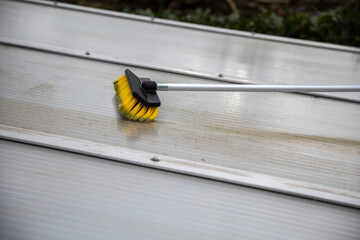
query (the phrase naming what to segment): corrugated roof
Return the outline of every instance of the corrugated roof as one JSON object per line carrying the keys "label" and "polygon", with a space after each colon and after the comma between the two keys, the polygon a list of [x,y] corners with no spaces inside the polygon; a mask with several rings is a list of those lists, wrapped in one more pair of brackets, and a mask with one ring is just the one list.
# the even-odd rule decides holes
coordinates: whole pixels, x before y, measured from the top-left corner
{"label": "corrugated roof", "polygon": [[[122,75],[125,68],[130,67],[137,75],[163,82],[184,82],[207,83],[219,81],[270,83],[359,84],[359,49],[307,42],[295,42],[276,38],[270,41],[210,28],[192,27],[160,21],[149,21],[143,18],[65,5],[36,4],[32,2],[2,1],[0,5],[0,132],[3,138],[60,149],[56,151],[3,141],[1,154],[4,166],[12,161],[20,170],[10,179],[12,169],[5,166],[3,180],[7,187],[0,189],[7,192],[9,198],[18,199],[13,203],[6,201],[7,206],[17,207],[22,200],[33,207],[35,197],[30,194],[21,200],[24,189],[20,187],[30,181],[34,175],[22,178],[27,171],[33,171],[33,164],[27,164],[20,156],[29,154],[28,161],[35,164],[48,154],[50,173],[57,169],[65,174],[67,167],[63,162],[67,155],[76,165],[82,162],[81,173],[87,182],[95,173],[90,169],[93,163],[111,170],[116,164],[119,176],[132,167],[138,176],[139,186],[148,181],[147,174],[154,172],[158,187],[146,185],[139,195],[146,198],[153,192],[170,185],[161,175],[174,177],[173,185],[200,181],[209,186],[220,184],[212,193],[218,198],[228,190],[232,193],[223,202],[233,201],[234,194],[248,195],[248,191],[261,196],[260,205],[270,204],[270,210],[258,210],[259,218],[266,218],[271,211],[278,225],[280,219],[292,219],[292,210],[282,214],[278,205],[272,203],[268,196],[284,199],[286,207],[293,209],[299,202],[304,209],[294,221],[273,228],[261,227],[265,222],[248,219],[260,232],[255,231],[242,220],[248,211],[256,211],[250,199],[239,211],[232,214],[237,226],[225,221],[222,226],[215,218],[229,211],[239,209],[235,205],[227,206],[207,218],[200,217],[204,210],[193,209],[205,223],[201,231],[210,231],[205,225],[211,224],[214,235],[221,226],[238,236],[246,232],[254,239],[287,234],[299,239],[312,236],[325,237],[327,233],[320,229],[334,229],[334,240],[355,235],[360,216],[356,210],[260,190],[250,190],[240,185],[250,186],[355,207],[360,207],[360,122],[359,94],[331,96],[351,100],[343,101],[296,94],[276,93],[217,93],[165,92],[159,93],[162,103],[157,121],[145,124],[123,120],[117,111],[112,81]],[[31,228],[21,227],[19,215],[7,211],[3,218],[7,225],[4,229],[8,236],[19,236]],[[30,213],[25,217],[38,225],[41,236],[48,238],[64,230],[74,232],[69,225],[46,231],[42,220]],[[134,225],[151,222],[163,224],[167,209],[162,215],[148,209],[147,215],[134,219]],[[311,232],[305,233],[310,212],[317,212],[327,220]],[[176,189],[180,195],[189,197],[175,203],[181,205],[183,201],[192,207],[195,203],[192,194],[200,192],[201,187],[188,194],[183,187]],[[58,180],[38,181],[30,187],[35,193],[44,187],[55,188]],[[163,172],[116,163],[107,163],[104,159],[108,159],[167,170]],[[123,192],[112,193],[110,188],[98,188],[106,196],[125,195],[136,189],[123,188]],[[69,219],[80,219],[79,224],[87,224],[82,211],[73,214],[68,212],[61,216]],[[40,199],[45,205],[56,208],[60,199],[57,195],[49,199]],[[40,212],[53,225],[60,213]],[[115,185],[137,187],[125,178],[113,180]],[[219,180],[234,185],[174,174],[167,171]],[[97,185],[112,180],[99,170]],[[86,194],[95,190],[84,184],[84,197],[95,201],[94,195]],[[189,218],[184,217],[185,237],[199,228],[188,229]],[[104,216],[115,221],[121,220],[119,215],[106,212]],[[77,195],[67,204],[74,204],[73,209],[79,208],[76,202],[82,197]],[[65,195],[73,196],[75,189],[64,186]],[[170,190],[164,189],[155,199],[166,197]],[[343,219],[351,225],[339,225],[333,218]],[[196,200],[206,203],[211,200],[205,195]],[[175,235],[182,231],[174,226],[169,231]],[[79,173],[69,172],[68,178],[79,178]],[[152,155],[159,155],[159,163],[150,161]],[[126,225],[124,234],[133,234],[130,226]],[[37,171],[39,179],[45,179],[44,171]],[[190,207],[185,207],[178,213],[174,213],[170,218],[177,216]],[[77,233],[84,237],[84,228],[78,228]],[[165,233],[156,228],[154,237]],[[288,227],[298,223],[298,232]],[[103,229],[115,229],[106,222]],[[140,213],[131,208],[128,215]],[[90,226],[95,226],[96,220],[91,218]],[[15,223],[19,235],[10,226]],[[103,237],[119,236],[116,232]],[[68,151],[80,153],[86,156],[67,153]],[[133,237],[142,237],[145,232],[141,232]],[[108,203],[109,199],[104,198],[99,202]],[[121,200],[115,201],[122,210]],[[84,207],[96,206],[86,202]],[[215,207],[210,201],[208,210]],[[9,148],[17,148],[20,155]],[[159,218],[150,219],[154,214]],[[219,78],[219,71],[224,77]]]}
{"label": "corrugated roof", "polygon": [[[242,32],[226,30],[172,22],[105,11],[73,6],[67,4],[36,1],[44,4],[32,4],[14,1],[3,1],[0,19],[1,37],[16,40],[23,40],[29,45],[42,45],[77,50],[81,50],[83,55],[87,51],[91,53],[93,57],[100,55],[105,58],[119,61],[126,65],[133,65],[219,80],[237,82],[303,84],[359,84],[358,56],[360,52],[358,48],[345,47],[329,44],[324,44],[266,36],[259,34],[246,34]],[[360,101],[360,93],[329,93],[326,95]],[[224,77],[218,78],[220,72]]]}
{"label": "corrugated roof", "polygon": [[100,161],[96,158],[18,143],[0,140],[1,158],[0,165],[0,199],[1,205],[0,224],[0,235],[2,239],[129,239],[282,239],[356,239],[359,235],[359,210],[292,197],[214,181],[108,161]]}

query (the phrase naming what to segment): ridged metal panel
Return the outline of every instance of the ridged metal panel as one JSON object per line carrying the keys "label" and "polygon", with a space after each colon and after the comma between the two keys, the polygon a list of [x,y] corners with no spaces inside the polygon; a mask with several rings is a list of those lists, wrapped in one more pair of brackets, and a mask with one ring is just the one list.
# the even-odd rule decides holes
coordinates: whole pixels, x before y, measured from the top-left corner
{"label": "ridged metal panel", "polygon": [[[12,39],[28,41],[30,43],[39,43],[93,53],[107,55],[125,62],[178,71],[185,73],[235,81],[260,83],[299,84],[360,84],[359,49],[353,47],[353,52],[349,52],[296,45],[296,44],[248,38],[239,36],[166,25],[150,21],[147,22],[88,13],[83,11],[72,10],[30,3],[6,1],[0,1],[0,36]],[[330,95],[360,101],[360,93],[327,93]],[[217,77],[220,72],[224,77]]]}
{"label": "ridged metal panel", "polygon": [[65,152],[15,142],[0,140],[0,239],[143,239],[330,239],[359,239],[360,211],[353,209],[269,192],[151,169]]}
{"label": "ridged metal panel", "polygon": [[14,141],[64,151],[95,157],[103,159],[158,169],[171,172],[214,180],[244,186],[270,191],[278,192],[290,195],[314,200],[327,202],[360,209],[360,196],[359,192],[350,191],[334,188],[326,187],[312,183],[306,183],[293,180],[266,175],[242,170],[204,163],[191,161],[184,159],[171,157],[166,155],[155,155],[154,153],[135,150],[117,146],[62,136],[20,128],[12,127],[4,125],[0,125],[0,138],[6,140]]}
{"label": "ridged metal panel", "polygon": [[[245,178],[256,178],[252,182],[265,189],[276,188],[267,183],[261,184],[261,179],[287,183],[298,180],[291,190],[273,189],[280,192],[315,191],[320,195],[342,193],[339,199],[351,198],[351,206],[359,206],[358,198],[360,191],[360,104],[293,94],[275,93],[193,93],[159,92],[162,103],[157,121],[145,124],[124,120],[118,114],[112,82],[123,74],[126,64],[141,66],[130,68],[140,76],[167,82],[214,83],[208,79],[294,84],[359,84],[359,51],[355,48],[344,48],[318,44],[322,49],[297,44],[255,39],[212,29],[169,24],[158,20],[153,23],[132,17],[120,17],[110,12],[98,12],[83,8],[70,10],[71,6],[64,5],[60,8],[22,2],[0,1],[0,43],[0,79],[0,122],[2,132],[30,134],[36,144],[36,134],[56,140],[48,146],[62,149],[63,145],[55,146],[57,141],[88,145],[87,152],[98,158],[4,140],[0,140],[0,239],[357,239],[360,234],[360,210],[241,186],[236,180],[215,178],[228,170],[228,175],[246,172]],[[157,168],[170,163],[186,164],[186,174],[236,183],[232,184],[172,173],[184,170],[170,168],[168,172],[106,160],[106,149],[122,149],[126,152],[136,152],[134,164],[151,166],[149,155],[158,154],[161,158]],[[356,94],[336,95],[359,101],[360,96]],[[89,150],[89,146],[98,146],[97,152]],[[124,154],[120,156],[126,162],[132,162]],[[64,55],[84,56],[89,60]],[[220,71],[225,77],[217,77]]]}
{"label": "ridged metal panel", "polygon": [[[159,93],[162,103],[157,122],[142,124],[121,119],[117,110],[112,81],[122,75],[126,66],[122,66],[11,47],[1,46],[0,51],[0,85],[0,124],[86,140],[173,157],[264,174],[324,186],[359,193],[360,187],[360,164],[359,160],[360,132],[360,104],[282,93],[191,93],[167,92]],[[154,71],[132,68],[138,75],[163,80],[205,83],[209,81],[196,78]]]}

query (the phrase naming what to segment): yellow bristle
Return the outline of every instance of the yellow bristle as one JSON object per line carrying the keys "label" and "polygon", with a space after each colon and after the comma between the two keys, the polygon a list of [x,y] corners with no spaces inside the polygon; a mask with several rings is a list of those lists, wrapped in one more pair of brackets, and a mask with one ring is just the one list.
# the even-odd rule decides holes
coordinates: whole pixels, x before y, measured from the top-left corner
{"label": "yellow bristle", "polygon": [[158,113],[158,107],[154,107],[154,111],[153,112],[150,116],[147,121],[151,121],[155,120],[156,117]]}
{"label": "yellow bristle", "polygon": [[118,104],[118,108],[121,114],[127,118],[131,120],[138,121],[154,121],[158,113],[158,107],[148,107],[143,104],[137,99],[132,95],[131,91],[126,75],[124,75],[114,82],[114,87],[116,94]]}
{"label": "yellow bristle", "polygon": [[135,98],[131,96],[127,95],[127,99],[122,103],[123,110],[125,114],[131,113],[130,112],[138,102],[139,101]]}
{"label": "yellow bristle", "polygon": [[135,114],[132,120],[138,120],[145,114],[148,109],[148,107],[143,105],[143,107],[138,111],[139,112]]}
{"label": "yellow bristle", "polygon": [[151,115],[154,111],[154,107],[149,107],[147,111],[143,116],[144,117],[142,117],[138,120],[143,121],[147,121]]}
{"label": "yellow bristle", "polygon": [[127,115],[126,118],[127,116],[127,118],[132,120],[134,116],[138,113],[141,108],[143,104],[142,104],[139,102],[137,102],[137,103]]}

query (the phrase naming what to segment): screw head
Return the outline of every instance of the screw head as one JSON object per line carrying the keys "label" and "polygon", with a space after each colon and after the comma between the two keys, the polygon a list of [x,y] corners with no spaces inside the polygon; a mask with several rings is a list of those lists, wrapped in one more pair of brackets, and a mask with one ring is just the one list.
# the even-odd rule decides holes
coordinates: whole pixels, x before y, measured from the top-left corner
{"label": "screw head", "polygon": [[154,155],[151,159],[151,161],[158,162],[159,160],[158,156]]}
{"label": "screw head", "polygon": [[218,77],[223,77],[223,75],[224,74],[220,73],[219,72]]}

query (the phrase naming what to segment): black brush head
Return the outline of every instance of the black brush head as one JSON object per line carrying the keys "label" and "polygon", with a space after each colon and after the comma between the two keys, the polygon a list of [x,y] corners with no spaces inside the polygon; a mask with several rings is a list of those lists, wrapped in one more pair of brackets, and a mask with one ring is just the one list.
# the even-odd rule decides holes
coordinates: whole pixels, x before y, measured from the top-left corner
{"label": "black brush head", "polygon": [[137,77],[133,72],[126,68],[125,73],[133,96],[146,106],[151,107],[159,107],[161,103],[159,98],[156,92],[157,88],[156,82],[152,81],[148,78],[141,78]]}

